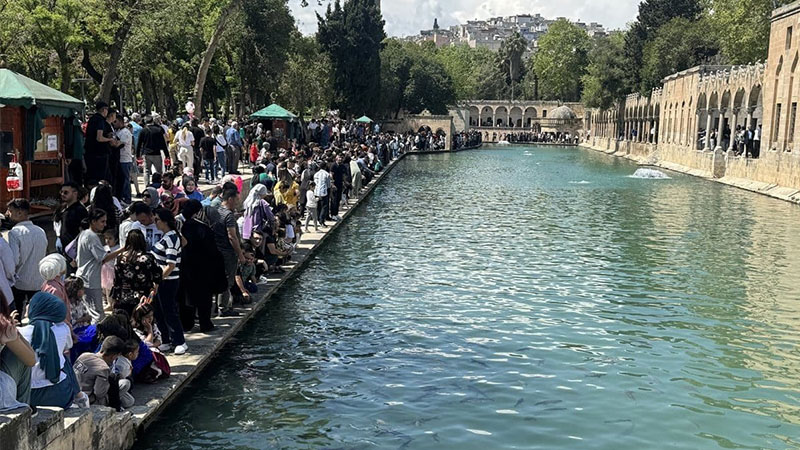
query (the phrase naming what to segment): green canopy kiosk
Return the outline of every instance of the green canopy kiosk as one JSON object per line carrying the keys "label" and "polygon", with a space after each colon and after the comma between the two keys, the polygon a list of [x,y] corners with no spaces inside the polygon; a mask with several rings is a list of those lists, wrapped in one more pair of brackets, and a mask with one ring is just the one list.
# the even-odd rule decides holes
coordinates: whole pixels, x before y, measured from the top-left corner
{"label": "green canopy kiosk", "polygon": [[[83,139],[79,119],[84,110],[84,102],[6,68],[0,68],[0,209],[5,210],[7,202],[14,198],[23,197],[31,200],[33,214],[47,213],[59,204],[59,188],[64,181],[65,159],[83,159]],[[21,188],[12,188],[7,181],[12,160],[22,166]]]}
{"label": "green canopy kiosk", "polygon": [[373,121],[373,120],[366,116],[359,117],[361,118],[356,119],[356,122],[361,123],[366,123],[364,124],[372,123]]}
{"label": "green canopy kiosk", "polygon": [[288,148],[288,139],[295,138],[297,131],[297,120],[298,116],[290,112],[277,104],[274,103],[250,115],[250,119],[256,122],[263,123],[266,129],[271,131],[273,137],[277,139],[281,148]]}

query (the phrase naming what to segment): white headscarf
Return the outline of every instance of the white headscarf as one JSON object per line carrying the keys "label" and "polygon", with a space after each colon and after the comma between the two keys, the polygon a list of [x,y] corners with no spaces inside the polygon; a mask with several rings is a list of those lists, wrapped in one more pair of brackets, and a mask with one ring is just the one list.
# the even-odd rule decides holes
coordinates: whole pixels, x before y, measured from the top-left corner
{"label": "white headscarf", "polygon": [[54,253],[46,256],[39,262],[39,270],[40,274],[44,279],[45,281],[49,281],[59,276],[68,269],[65,258],[61,254]]}
{"label": "white headscarf", "polygon": [[266,186],[262,184],[258,184],[251,188],[246,199],[243,204],[245,211],[245,215],[252,215],[254,209],[268,192],[268,190]]}

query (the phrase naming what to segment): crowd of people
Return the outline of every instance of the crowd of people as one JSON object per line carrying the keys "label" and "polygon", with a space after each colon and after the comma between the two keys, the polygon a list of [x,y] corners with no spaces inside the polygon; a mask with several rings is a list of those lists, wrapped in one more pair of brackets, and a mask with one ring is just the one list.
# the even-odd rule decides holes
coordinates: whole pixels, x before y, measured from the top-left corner
{"label": "crowd of people", "polygon": [[[214,317],[236,317],[266,282],[269,274],[279,274],[294,255],[304,233],[325,229],[377,174],[402,153],[415,138],[380,132],[380,127],[336,119],[312,121],[306,138],[280,142],[262,125],[186,117],[167,124],[157,115],[132,114],[126,119],[101,102],[86,123],[86,163],[71,167],[69,180],[60,188],[60,205],[52,218],[54,235],[49,241],[44,229],[31,221],[29,200],[20,197],[9,202],[5,218],[13,225],[6,240],[0,236],[0,411],[28,406],[85,407],[95,403],[125,410],[135,404],[136,384],[155,383],[171,375],[168,355],[190,353],[186,333],[214,333]],[[214,185],[207,198],[197,186],[202,177]],[[144,184],[139,188],[138,159],[143,160]],[[248,182],[238,174],[244,166],[253,172]]]}
{"label": "crowd of people", "polygon": [[500,133],[494,132],[490,133],[485,130],[483,140],[494,142],[500,142],[505,141],[511,143],[541,143],[564,144],[578,144],[579,137],[576,133],[564,132],[531,132],[533,131]]}
{"label": "crowd of people", "polygon": [[[722,139],[720,140],[716,129],[712,129],[709,138],[709,148],[714,149],[719,145],[724,149],[730,148],[731,138],[733,138],[733,151],[736,156],[745,156],[749,158],[759,158],[760,154],[761,142],[762,126],[752,127],[745,127],[738,124],[732,134],[730,127],[726,125],[723,131]],[[698,132],[697,139],[697,149],[701,150],[705,148],[706,138],[706,130],[703,129]]]}

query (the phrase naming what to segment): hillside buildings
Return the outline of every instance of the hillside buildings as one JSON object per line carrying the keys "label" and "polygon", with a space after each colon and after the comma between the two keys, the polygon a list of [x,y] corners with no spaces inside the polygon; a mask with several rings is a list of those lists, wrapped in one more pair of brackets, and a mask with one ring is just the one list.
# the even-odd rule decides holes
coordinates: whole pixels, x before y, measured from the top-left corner
{"label": "hillside buildings", "polygon": [[[475,20],[462,24],[443,29],[438,24],[438,19],[434,19],[433,27],[428,30],[422,30],[418,36],[411,36],[410,40],[419,42],[430,41],[434,42],[437,47],[465,44],[473,48],[480,47],[488,48],[493,51],[498,51],[503,41],[517,30],[529,43],[530,49],[535,49],[540,38],[547,32],[549,25],[562,18],[552,19],[547,19],[538,14],[533,15],[525,14],[505,17],[498,17],[485,20]],[[605,35],[606,31],[601,24],[594,22],[588,24],[581,22],[573,22],[578,26],[586,30],[590,36]]]}

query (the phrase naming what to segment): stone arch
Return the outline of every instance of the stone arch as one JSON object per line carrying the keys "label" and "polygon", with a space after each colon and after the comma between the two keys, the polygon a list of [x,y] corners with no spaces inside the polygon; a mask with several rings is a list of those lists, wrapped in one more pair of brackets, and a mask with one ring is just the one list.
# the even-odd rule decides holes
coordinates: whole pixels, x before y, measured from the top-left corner
{"label": "stone arch", "polygon": [[762,122],[763,118],[763,93],[761,84],[757,84],[751,88],[751,89],[747,96],[747,117],[745,125],[754,131]]}
{"label": "stone arch", "polygon": [[480,114],[481,120],[481,126],[494,126],[494,109],[490,106],[484,106],[481,110]]}
{"label": "stone arch", "polygon": [[478,107],[473,105],[469,107],[470,126],[480,126],[480,111]]}
{"label": "stone arch", "polygon": [[515,106],[510,109],[509,115],[510,125],[514,127],[522,127],[523,113],[520,107]]}
{"label": "stone arch", "polygon": [[508,109],[504,106],[500,106],[495,109],[494,114],[494,126],[502,126],[504,127],[508,125],[508,117],[509,119]]}
{"label": "stone arch", "polygon": [[533,120],[537,118],[537,112],[536,108],[531,106],[526,108],[524,112],[523,118],[524,126],[529,128],[533,125]]}

